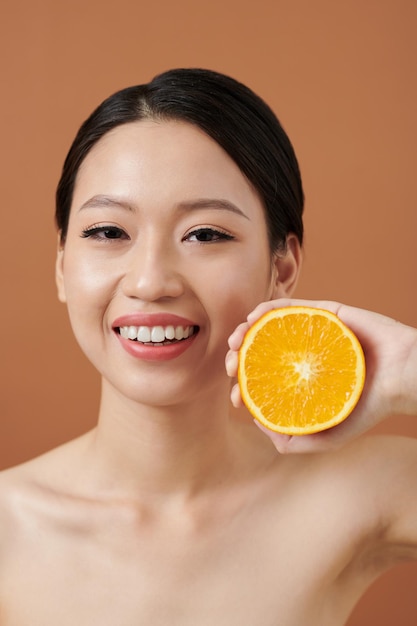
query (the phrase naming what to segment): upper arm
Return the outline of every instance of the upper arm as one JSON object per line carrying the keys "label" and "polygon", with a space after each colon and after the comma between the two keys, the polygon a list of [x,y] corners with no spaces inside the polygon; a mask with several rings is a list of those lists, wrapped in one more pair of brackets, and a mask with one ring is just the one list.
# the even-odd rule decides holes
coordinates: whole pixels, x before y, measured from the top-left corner
{"label": "upper arm", "polygon": [[353,456],[350,456],[348,465],[352,480],[349,487],[357,492],[356,500],[360,508],[358,515],[362,520],[364,532],[367,538],[366,545],[372,558],[379,557],[387,566],[391,562],[408,559],[417,559],[417,440],[408,437],[392,436],[367,436],[359,439],[352,446]]}
{"label": "upper arm", "polygon": [[381,475],[379,483],[381,494],[379,498],[381,509],[386,520],[385,542],[401,557],[413,559],[417,559],[417,441],[413,439],[404,437],[393,437],[383,443],[381,462]]}

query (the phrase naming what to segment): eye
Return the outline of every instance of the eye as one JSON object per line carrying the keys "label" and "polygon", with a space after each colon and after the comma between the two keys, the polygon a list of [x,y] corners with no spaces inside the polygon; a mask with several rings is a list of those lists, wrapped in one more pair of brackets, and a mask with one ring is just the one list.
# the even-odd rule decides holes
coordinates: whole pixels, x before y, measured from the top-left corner
{"label": "eye", "polygon": [[86,229],[82,231],[81,237],[86,238],[90,238],[103,241],[107,240],[124,239],[130,239],[125,231],[119,227],[110,225],[104,225],[100,226],[93,226]]}
{"label": "eye", "polygon": [[223,231],[217,229],[206,227],[202,227],[192,231],[185,236],[184,240],[193,242],[204,243],[211,243],[230,240],[234,239],[233,236]]}

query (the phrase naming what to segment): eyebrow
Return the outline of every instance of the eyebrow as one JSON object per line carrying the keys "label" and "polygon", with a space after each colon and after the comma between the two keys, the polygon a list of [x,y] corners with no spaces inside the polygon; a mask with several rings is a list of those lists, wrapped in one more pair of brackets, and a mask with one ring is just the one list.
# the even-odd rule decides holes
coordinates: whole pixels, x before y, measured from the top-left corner
{"label": "eyebrow", "polygon": [[132,212],[134,210],[130,203],[123,200],[104,195],[95,195],[82,204],[79,211],[89,208],[98,208],[103,207],[120,208],[125,209]]}
{"label": "eyebrow", "polygon": [[179,208],[186,210],[210,209],[223,210],[229,211],[239,215],[246,219],[250,219],[240,208],[230,201],[222,199],[210,198],[201,198],[203,199],[198,199],[179,203]]}
{"label": "eyebrow", "polygon": [[[214,198],[202,198],[193,200],[181,202],[177,205],[179,209],[184,211],[206,209],[224,210],[232,212],[249,220],[249,217],[237,206],[229,200]],[[78,211],[90,208],[98,208],[102,207],[119,208],[132,212],[136,211],[132,204],[122,199],[114,198],[110,196],[98,194],[92,197],[82,204]]]}

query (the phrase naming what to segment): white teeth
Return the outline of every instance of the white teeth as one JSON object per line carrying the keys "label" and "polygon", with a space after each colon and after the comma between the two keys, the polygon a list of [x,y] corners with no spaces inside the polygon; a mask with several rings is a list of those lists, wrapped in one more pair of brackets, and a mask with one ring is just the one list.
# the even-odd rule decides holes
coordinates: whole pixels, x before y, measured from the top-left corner
{"label": "white teeth", "polygon": [[160,326],[157,326],[152,328],[151,333],[151,342],[156,343],[163,342],[165,339],[165,335],[164,328]]}
{"label": "white teeth", "polygon": [[161,326],[147,327],[149,326],[124,326],[119,328],[120,336],[126,339],[136,340],[142,343],[163,343],[174,339],[179,340],[185,339],[192,335],[194,331],[194,326],[176,326],[169,325],[165,327]]}
{"label": "white teeth", "polygon": [[184,330],[182,326],[177,326],[175,329],[175,339],[180,340],[184,338]]}
{"label": "white teeth", "polygon": [[137,340],[144,343],[152,341],[151,340],[151,330],[150,328],[145,326],[141,326],[137,331]]}
{"label": "white teeth", "polygon": [[165,336],[167,340],[171,340],[175,338],[175,330],[173,326],[167,326],[165,329]]}
{"label": "white teeth", "polygon": [[136,339],[137,337],[137,328],[133,326],[129,326],[128,328],[127,335],[129,339]]}

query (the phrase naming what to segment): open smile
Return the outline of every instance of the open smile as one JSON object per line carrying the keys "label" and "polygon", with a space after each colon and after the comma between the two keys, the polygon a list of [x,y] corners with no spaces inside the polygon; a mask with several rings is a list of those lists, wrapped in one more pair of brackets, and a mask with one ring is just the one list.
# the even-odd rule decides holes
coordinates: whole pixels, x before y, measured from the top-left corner
{"label": "open smile", "polygon": [[132,341],[151,346],[153,345],[157,346],[168,345],[182,341],[191,337],[198,332],[198,326],[190,325],[186,326],[178,325],[177,326],[171,325],[164,326],[160,325],[152,326],[144,326],[146,325],[136,326],[131,325],[127,326],[121,326],[116,329],[122,338]]}
{"label": "open smile", "polygon": [[122,348],[129,354],[137,359],[149,361],[167,361],[179,357],[191,348],[200,330],[199,326],[190,319],[166,312],[148,314],[142,312],[124,315],[115,319],[112,326]]}

